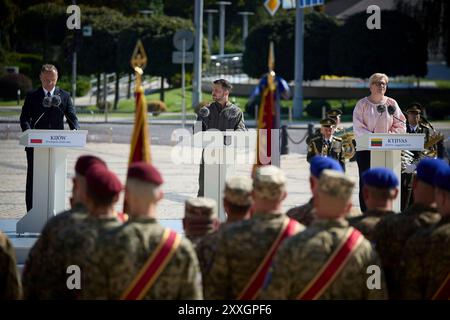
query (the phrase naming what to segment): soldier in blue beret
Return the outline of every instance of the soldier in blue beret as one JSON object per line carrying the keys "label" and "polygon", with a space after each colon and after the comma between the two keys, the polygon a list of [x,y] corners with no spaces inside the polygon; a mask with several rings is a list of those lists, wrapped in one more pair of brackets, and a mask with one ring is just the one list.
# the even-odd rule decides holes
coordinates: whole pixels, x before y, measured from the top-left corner
{"label": "soldier in blue beret", "polygon": [[405,247],[404,264],[404,277],[402,282],[403,298],[408,299],[421,299],[448,300],[450,297],[450,250],[449,246],[450,240],[450,167],[446,164],[440,166],[434,175],[433,181],[435,188],[435,200],[437,209],[441,217],[441,220],[423,232],[417,233],[409,239]]}
{"label": "soldier in blue beret", "polygon": [[[414,203],[400,214],[387,217],[378,224],[374,232],[374,236],[383,267],[385,271],[389,294],[392,299],[397,299],[402,298],[400,284],[402,276],[405,272],[402,268],[410,269],[409,265],[402,264],[401,258],[405,248],[405,244],[412,235],[433,225],[440,220],[440,216],[437,211],[436,207],[434,177],[436,172],[442,167],[448,166],[444,161],[436,159],[427,158],[421,161],[417,167],[417,173],[414,179],[413,184]],[[413,287],[406,284],[404,290],[415,290]]]}
{"label": "soldier in blue beret", "polygon": [[362,177],[363,183],[363,196],[367,209],[367,210],[363,216],[355,217],[349,219],[350,224],[362,232],[367,239],[373,242],[373,232],[376,226],[383,217],[394,214],[393,209],[393,202],[397,197],[399,192],[398,188],[399,180],[391,169],[383,168],[372,168],[366,171]]}
{"label": "soldier in blue beret", "polygon": [[327,169],[334,170],[339,172],[343,172],[342,166],[334,159],[329,157],[319,156],[317,155],[312,158],[310,164],[310,185],[311,191],[313,195],[308,203],[290,209],[287,213],[289,217],[298,221],[306,226],[310,225],[314,219],[314,212],[313,201],[314,191],[317,185],[317,183],[323,170]]}

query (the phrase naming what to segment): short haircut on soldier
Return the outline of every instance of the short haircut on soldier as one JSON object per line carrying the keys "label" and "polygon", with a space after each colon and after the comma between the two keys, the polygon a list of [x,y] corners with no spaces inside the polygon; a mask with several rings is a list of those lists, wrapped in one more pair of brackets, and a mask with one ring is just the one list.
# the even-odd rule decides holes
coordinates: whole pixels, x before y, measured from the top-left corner
{"label": "short haircut on soldier", "polygon": [[247,205],[243,206],[237,205],[232,203],[226,199],[224,199],[224,201],[229,208],[232,213],[238,215],[242,215],[246,214],[252,205],[251,203]]}
{"label": "short haircut on soldier", "polygon": [[232,90],[232,86],[230,82],[225,79],[218,79],[214,81],[213,80],[213,84],[217,84],[221,85],[221,87],[225,90],[230,91]]}
{"label": "short haircut on soldier", "polygon": [[154,184],[137,179],[133,178],[128,178],[126,183],[126,187],[137,197],[141,198],[145,198],[152,202],[156,201],[160,187],[159,187]]}
{"label": "short haircut on soldier", "polygon": [[86,186],[87,190],[87,194],[90,195],[89,197],[93,203],[97,206],[108,206],[112,204],[116,194],[110,195],[103,195],[98,193],[95,188],[94,188],[88,184]]}
{"label": "short haircut on soldier", "polygon": [[41,69],[41,73],[47,72],[51,72],[53,71],[57,73],[58,75],[58,71],[57,69],[54,65],[50,64],[44,64]]}
{"label": "short haircut on soldier", "polygon": [[371,186],[366,185],[362,188],[367,188],[371,195],[371,196],[377,200],[391,200],[395,199],[395,188],[379,188]]}

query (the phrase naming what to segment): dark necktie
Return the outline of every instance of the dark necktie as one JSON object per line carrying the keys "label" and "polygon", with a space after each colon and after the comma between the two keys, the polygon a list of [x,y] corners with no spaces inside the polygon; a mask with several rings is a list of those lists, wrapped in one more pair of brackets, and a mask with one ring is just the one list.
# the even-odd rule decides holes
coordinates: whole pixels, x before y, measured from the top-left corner
{"label": "dark necktie", "polygon": [[51,93],[49,92],[47,92],[47,97],[51,97]]}

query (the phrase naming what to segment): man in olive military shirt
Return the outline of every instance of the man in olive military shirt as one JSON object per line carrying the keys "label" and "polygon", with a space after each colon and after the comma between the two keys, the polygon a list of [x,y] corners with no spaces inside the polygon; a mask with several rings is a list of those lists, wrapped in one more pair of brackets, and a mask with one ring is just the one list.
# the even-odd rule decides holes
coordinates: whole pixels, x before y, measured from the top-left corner
{"label": "man in olive military shirt", "polygon": [[[261,299],[305,299],[309,300],[322,299],[386,299],[386,290],[383,275],[379,274],[380,287],[369,289],[367,268],[372,265],[379,265],[378,257],[371,245],[357,230],[349,226],[345,218],[352,206],[351,197],[355,182],[340,172],[325,169],[321,174],[314,199],[314,205],[318,219],[304,231],[286,240],[276,254],[271,270],[266,279],[266,285],[261,295]],[[335,257],[342,257],[339,262]]]}
{"label": "man in olive military shirt", "polygon": [[[210,129],[215,129],[221,131],[231,130],[238,131],[247,131],[244,121],[243,112],[235,105],[229,101],[229,95],[233,86],[225,79],[218,79],[213,82],[212,97],[214,101],[210,105],[201,108],[198,113],[197,123],[195,124],[194,133],[200,131],[198,128],[201,122],[201,131],[206,131]],[[198,197],[204,196],[204,164],[203,153],[200,166],[199,179],[199,184]]]}
{"label": "man in olive military shirt", "polygon": [[398,188],[399,182],[395,174],[391,169],[383,168],[371,168],[364,173],[362,177],[363,183],[363,195],[367,210],[364,215],[350,218],[348,219],[351,226],[356,228],[370,241],[374,241],[373,233],[378,223],[385,217],[395,214],[393,211],[393,202],[397,197],[399,192]]}
{"label": "man in olive military shirt", "polygon": [[[242,299],[247,300],[257,298],[263,283],[264,275],[271,260],[267,255],[280,242],[276,240],[287,238],[305,228],[295,221],[288,218],[282,211],[282,203],[286,197],[286,179],[284,173],[276,166],[261,166],[256,169],[253,184],[254,213],[251,219],[238,222],[224,227],[220,234],[216,253],[210,269],[208,281],[204,285],[205,299]],[[289,232],[285,233],[288,228]]]}

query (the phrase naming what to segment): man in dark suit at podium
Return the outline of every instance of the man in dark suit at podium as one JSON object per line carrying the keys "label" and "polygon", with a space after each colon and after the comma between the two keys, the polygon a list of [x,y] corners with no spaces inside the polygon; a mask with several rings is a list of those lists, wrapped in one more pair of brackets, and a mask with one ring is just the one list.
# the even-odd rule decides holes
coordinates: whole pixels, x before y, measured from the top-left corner
{"label": "man in dark suit at podium", "polygon": [[[29,129],[64,130],[64,115],[71,130],[75,130],[79,129],[78,121],[72,101],[69,93],[57,87],[58,71],[54,65],[46,64],[42,66],[40,75],[41,87],[27,94],[24,103],[20,117],[20,124],[23,132]],[[34,149],[26,147],[25,149],[27,157],[26,204],[28,212],[32,209],[33,182],[33,163]]]}

